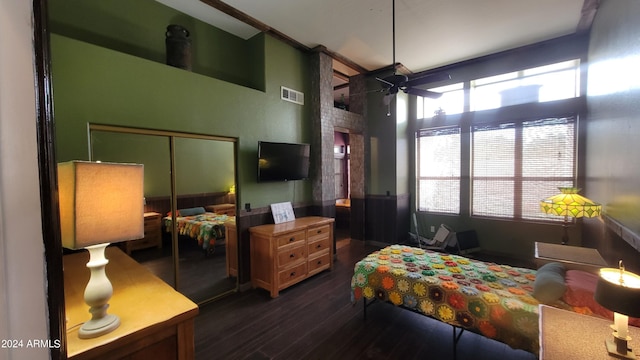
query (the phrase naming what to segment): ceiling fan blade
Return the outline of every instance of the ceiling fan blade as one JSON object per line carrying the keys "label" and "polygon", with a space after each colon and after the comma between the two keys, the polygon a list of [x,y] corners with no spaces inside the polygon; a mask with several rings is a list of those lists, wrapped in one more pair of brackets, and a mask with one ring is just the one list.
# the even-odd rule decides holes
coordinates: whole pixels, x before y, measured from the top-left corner
{"label": "ceiling fan blade", "polygon": [[441,97],[443,93],[439,93],[422,89],[416,88],[407,88],[403,90],[406,94],[414,95],[433,99],[437,99]]}
{"label": "ceiling fan blade", "polygon": [[395,86],[395,84],[385,79],[384,79],[377,77],[375,79],[391,87]]}
{"label": "ceiling fan blade", "polygon": [[422,76],[417,77],[409,79],[406,83],[406,86],[410,87],[413,86],[418,86],[447,80],[452,79],[450,75],[446,73],[441,73],[437,74],[433,74]]}

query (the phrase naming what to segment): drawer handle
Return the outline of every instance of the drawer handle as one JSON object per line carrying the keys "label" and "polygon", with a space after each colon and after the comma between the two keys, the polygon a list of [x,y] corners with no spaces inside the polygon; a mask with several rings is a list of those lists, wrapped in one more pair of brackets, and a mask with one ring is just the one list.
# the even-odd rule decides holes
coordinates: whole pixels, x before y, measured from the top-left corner
{"label": "drawer handle", "polygon": [[290,277],[296,276],[295,275],[296,273],[295,272],[291,272]]}
{"label": "drawer handle", "polygon": [[291,255],[290,253],[290,258],[294,258],[295,256],[295,255],[293,252]]}
{"label": "drawer handle", "polygon": [[296,238],[292,237],[289,239],[289,242],[293,242],[295,239]]}
{"label": "drawer handle", "polygon": [[323,233],[322,232],[322,230],[317,230],[317,234]]}
{"label": "drawer handle", "polygon": [[319,244],[315,247],[318,249],[320,249],[322,247],[321,244]]}
{"label": "drawer handle", "polygon": [[317,263],[317,265],[321,265],[322,264],[322,260],[318,260]]}

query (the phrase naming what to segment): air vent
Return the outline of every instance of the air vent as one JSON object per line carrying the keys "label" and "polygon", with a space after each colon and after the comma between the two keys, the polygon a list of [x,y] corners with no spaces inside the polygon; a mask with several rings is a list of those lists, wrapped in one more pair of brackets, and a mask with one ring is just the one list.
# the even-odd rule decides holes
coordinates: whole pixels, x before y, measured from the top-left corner
{"label": "air vent", "polygon": [[304,94],[301,92],[281,86],[281,99],[298,104],[303,105],[304,105]]}

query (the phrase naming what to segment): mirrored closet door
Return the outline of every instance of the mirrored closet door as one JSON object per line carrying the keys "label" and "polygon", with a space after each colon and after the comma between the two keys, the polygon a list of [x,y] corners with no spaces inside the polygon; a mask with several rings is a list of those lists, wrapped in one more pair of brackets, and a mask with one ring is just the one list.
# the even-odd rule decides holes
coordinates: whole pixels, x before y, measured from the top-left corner
{"label": "mirrored closet door", "polygon": [[124,251],[159,277],[195,302],[201,304],[233,291],[237,290],[237,252],[235,239],[229,240],[229,236],[235,236],[235,199],[237,139],[204,135],[90,124],[90,152],[92,161],[139,163],[144,165],[145,175],[145,238],[119,244]]}

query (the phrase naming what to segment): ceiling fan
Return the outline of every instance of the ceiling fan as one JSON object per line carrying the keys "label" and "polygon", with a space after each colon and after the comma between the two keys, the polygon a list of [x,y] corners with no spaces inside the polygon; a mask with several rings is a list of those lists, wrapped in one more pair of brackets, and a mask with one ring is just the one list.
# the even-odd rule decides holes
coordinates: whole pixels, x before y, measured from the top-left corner
{"label": "ceiling fan", "polygon": [[420,96],[429,98],[436,99],[443,95],[440,93],[427,90],[416,87],[426,84],[450,79],[450,75],[445,73],[421,76],[410,79],[407,75],[396,73],[395,44],[395,0],[392,0],[392,27],[393,49],[393,65],[394,69],[392,75],[382,78],[376,77],[383,87],[383,91],[386,91],[385,100],[396,94],[401,90],[407,94]]}

